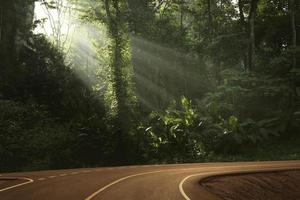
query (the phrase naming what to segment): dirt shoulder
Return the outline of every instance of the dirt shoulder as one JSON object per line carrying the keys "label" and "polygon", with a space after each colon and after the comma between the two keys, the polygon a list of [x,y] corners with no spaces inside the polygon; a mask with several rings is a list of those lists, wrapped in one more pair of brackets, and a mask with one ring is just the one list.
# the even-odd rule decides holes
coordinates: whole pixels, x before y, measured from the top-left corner
{"label": "dirt shoulder", "polygon": [[200,183],[204,188],[218,197],[223,200],[296,200],[300,199],[300,170],[293,171],[285,171],[277,172],[261,173],[242,175],[232,175],[216,177],[213,177],[206,179]]}

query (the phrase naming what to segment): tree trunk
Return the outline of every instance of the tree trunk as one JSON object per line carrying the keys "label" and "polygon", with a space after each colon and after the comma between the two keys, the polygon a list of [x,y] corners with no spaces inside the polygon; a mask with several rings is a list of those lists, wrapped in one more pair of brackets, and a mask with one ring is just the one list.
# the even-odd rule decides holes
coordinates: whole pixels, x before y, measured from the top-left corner
{"label": "tree trunk", "polygon": [[122,51],[125,45],[124,41],[124,34],[125,34],[123,21],[122,16],[120,9],[120,0],[112,0],[112,7],[115,11],[111,13],[110,6],[110,0],[105,0],[105,6],[108,19],[108,24],[110,33],[113,41],[112,50],[114,54],[111,65],[113,74],[113,87],[114,89],[117,107],[116,120],[116,136],[115,140],[117,141],[116,154],[116,158],[118,161],[123,163],[127,161],[128,157],[126,155],[128,149],[126,143],[126,138],[128,135],[130,127],[130,118],[129,109],[127,103],[128,98],[127,93],[128,85],[125,79],[123,74],[124,68],[123,56]]}
{"label": "tree trunk", "polygon": [[0,55],[1,65],[6,68],[10,68],[15,65],[16,58],[17,58],[20,47],[24,44],[24,40],[23,35],[26,35],[29,31],[33,22],[34,8],[34,2],[10,0],[11,1],[1,1],[0,4]]}
{"label": "tree trunk", "polygon": [[180,25],[181,35],[183,32],[183,7],[184,3],[183,0],[181,0],[180,3]]}
{"label": "tree trunk", "polygon": [[15,6],[13,1],[4,1],[0,3],[1,11],[2,9],[1,18],[1,37],[0,46],[1,46],[0,50],[1,70],[8,69],[10,65],[11,66],[13,65],[13,61],[15,56],[15,43],[17,31],[16,27],[17,27],[16,21],[15,10]]}
{"label": "tree trunk", "polygon": [[[295,80],[296,82],[295,68],[296,70],[296,57],[295,53],[293,53],[292,58],[292,66],[291,64],[292,71],[290,79],[290,85],[291,91],[289,91],[289,100],[287,108],[283,115],[282,119],[281,132],[284,133],[288,132],[288,129],[290,125],[291,121],[293,117],[293,113],[295,112],[296,106],[297,96],[296,85]],[[297,44],[296,43],[296,33],[295,14],[295,1],[293,0],[289,0],[289,7],[291,34],[291,45],[290,45],[293,50],[296,49]]]}
{"label": "tree trunk", "polygon": [[[297,46],[296,42],[297,38],[296,38],[297,36],[296,31],[295,14],[295,0],[289,0],[289,7],[290,17],[291,33],[292,37],[291,44],[292,49],[296,49],[296,44]],[[296,56],[294,52],[292,59],[292,68],[295,69],[296,67]]]}
{"label": "tree trunk", "polygon": [[[246,32],[247,27],[246,26],[245,18],[244,13],[244,4],[243,0],[238,0],[239,15],[239,19],[240,25],[242,31],[243,37]],[[247,51],[243,52],[243,57],[242,60],[244,67],[244,69],[248,69],[248,68]],[[248,47],[244,48],[244,46],[242,46],[242,51],[244,51],[244,49],[248,49],[246,48]]]}
{"label": "tree trunk", "polygon": [[184,38],[184,28],[183,24],[184,10],[183,8],[184,4],[184,0],[180,0],[180,41],[182,46],[184,41],[184,40],[183,36]]}
{"label": "tree trunk", "polygon": [[208,12],[208,29],[209,39],[211,42],[212,38],[212,7],[211,0],[207,0]]}
{"label": "tree trunk", "polygon": [[[292,50],[296,50],[297,44],[297,35],[296,31],[295,14],[295,0],[289,0],[289,11],[290,15],[291,39],[291,46]],[[292,73],[291,82],[291,86],[293,90],[293,101],[295,101],[297,97],[296,78],[296,73],[294,72],[296,69],[296,53],[293,52],[292,55],[292,63],[291,67],[293,72]]]}
{"label": "tree trunk", "polygon": [[250,6],[249,21],[249,36],[248,59],[248,70],[251,71],[252,71],[254,66],[255,60],[255,21],[257,9],[257,5],[259,0],[251,0]]}
{"label": "tree trunk", "polygon": [[4,8],[0,7],[0,43],[1,45],[2,37],[2,33],[3,19],[3,9]]}
{"label": "tree trunk", "polygon": [[244,4],[243,0],[238,0],[239,15],[240,19],[240,23],[243,28],[245,27],[245,18],[243,8],[244,10]]}

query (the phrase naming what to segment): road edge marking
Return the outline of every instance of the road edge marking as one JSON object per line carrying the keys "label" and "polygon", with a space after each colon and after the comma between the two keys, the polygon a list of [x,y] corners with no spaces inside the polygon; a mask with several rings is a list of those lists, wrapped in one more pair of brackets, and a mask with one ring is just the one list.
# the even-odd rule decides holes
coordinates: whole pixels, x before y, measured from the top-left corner
{"label": "road edge marking", "polygon": [[29,178],[23,177],[1,177],[1,179],[6,179],[4,178],[8,179],[12,178],[10,179],[22,180],[26,180],[26,182],[15,185],[1,189],[0,188],[0,192],[6,191],[14,188],[19,187],[24,185],[29,184],[33,182],[34,182],[34,180]]}
{"label": "road edge marking", "polygon": [[184,198],[186,200],[191,200],[187,195],[184,190],[183,187],[184,182],[190,178],[195,176],[199,176],[207,173],[208,172],[204,172],[200,173],[194,174],[184,177],[186,178],[182,179],[179,185],[179,190],[181,194]]}

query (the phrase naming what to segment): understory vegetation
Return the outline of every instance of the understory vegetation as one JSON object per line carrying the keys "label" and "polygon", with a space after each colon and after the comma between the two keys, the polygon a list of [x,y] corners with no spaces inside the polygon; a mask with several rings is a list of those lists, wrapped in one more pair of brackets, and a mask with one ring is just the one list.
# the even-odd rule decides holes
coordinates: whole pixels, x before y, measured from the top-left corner
{"label": "understory vegetation", "polygon": [[[300,3],[294,0],[252,0],[248,1],[212,0],[71,0],[39,1],[18,0],[0,3],[0,33],[0,171],[34,170],[115,165],[162,163],[300,159],[300,52],[299,43]],[[34,31],[48,19],[33,19],[34,5],[38,2],[48,10],[58,9],[67,2],[81,23],[94,28],[85,42],[83,37],[72,42],[72,47],[65,47],[61,39],[67,35],[46,35]]]}

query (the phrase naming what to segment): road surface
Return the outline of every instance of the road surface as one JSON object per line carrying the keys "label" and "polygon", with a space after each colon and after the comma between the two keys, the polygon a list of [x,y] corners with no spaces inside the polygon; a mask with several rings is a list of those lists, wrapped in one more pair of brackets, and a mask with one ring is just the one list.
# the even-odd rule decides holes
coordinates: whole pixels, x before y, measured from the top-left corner
{"label": "road surface", "polygon": [[204,177],[219,174],[240,172],[261,171],[292,169],[300,169],[300,161],[279,161],[275,162],[258,162],[224,163],[189,164],[169,165],[157,165],[133,166],[97,168],[87,169],[78,169],[34,172],[4,174],[0,174],[0,200],[100,200],[170,200],[186,200],[190,199],[209,200],[213,200],[215,197],[199,186],[199,180]]}

